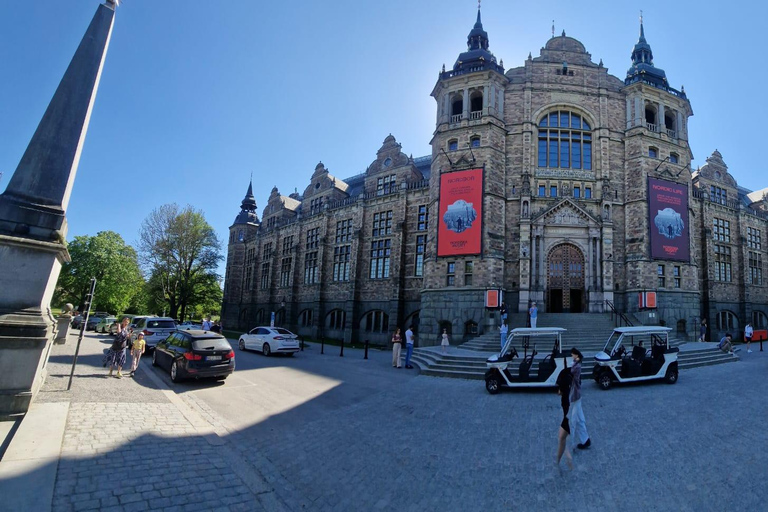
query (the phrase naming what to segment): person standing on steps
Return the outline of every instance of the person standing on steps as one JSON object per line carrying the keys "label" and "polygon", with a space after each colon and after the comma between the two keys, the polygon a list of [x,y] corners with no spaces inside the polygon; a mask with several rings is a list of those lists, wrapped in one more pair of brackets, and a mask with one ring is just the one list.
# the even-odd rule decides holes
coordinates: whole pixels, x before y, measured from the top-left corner
{"label": "person standing on steps", "polygon": [[581,371],[583,356],[581,352],[574,347],[571,352],[573,363],[571,369],[571,373],[572,379],[569,396],[570,408],[570,423],[573,427],[575,440],[578,441],[577,448],[582,450],[591,447],[591,442],[587,430],[582,406],[581,385]]}
{"label": "person standing on steps", "polygon": [[449,345],[449,337],[447,333],[447,329],[443,329],[441,344],[442,349],[442,353],[445,354],[447,353],[447,348]]}
{"label": "person standing on steps", "polygon": [[745,327],[744,335],[745,341],[747,345],[747,353],[752,353],[751,346],[751,342],[753,335],[753,328],[751,325],[751,323],[747,323]]}
{"label": "person standing on steps", "polygon": [[508,316],[507,307],[504,301],[503,303],[502,301],[500,309],[501,321],[503,323],[507,321]]}
{"label": "person standing on steps", "polygon": [[500,327],[500,338],[501,350],[503,351],[505,343],[506,343],[508,334],[508,327],[506,321],[504,321]]}
{"label": "person standing on steps", "polygon": [[400,360],[402,345],[402,338],[400,332],[401,332],[400,328],[396,328],[391,341],[393,345],[393,351],[392,366],[401,369],[401,358]]}
{"label": "person standing on steps", "polygon": [[413,351],[414,345],[414,340],[413,325],[410,325],[406,332],[406,346],[405,369],[412,369],[413,367],[410,363]]}
{"label": "person standing on steps", "polygon": [[698,340],[699,342],[703,342],[707,340],[705,340],[707,327],[707,323],[706,318],[702,318],[700,326],[700,335]]}
{"label": "person standing on steps", "polygon": [[536,328],[537,326],[537,320],[538,310],[536,304],[536,302],[532,302],[532,306],[529,310],[529,314],[530,318],[531,328]]}

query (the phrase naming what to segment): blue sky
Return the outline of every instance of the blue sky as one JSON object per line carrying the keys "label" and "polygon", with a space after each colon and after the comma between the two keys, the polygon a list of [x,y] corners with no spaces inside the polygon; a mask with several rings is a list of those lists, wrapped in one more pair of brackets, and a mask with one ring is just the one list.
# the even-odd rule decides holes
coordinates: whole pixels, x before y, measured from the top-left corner
{"label": "blue sky", "polygon": [[[259,215],[273,185],[284,194],[304,189],[319,160],[341,179],[365,171],[387,134],[392,133],[413,157],[430,154],[429,141],[434,130],[435,104],[430,95],[443,62],[449,68],[466,46],[466,37],[475,20],[477,4],[472,0],[307,1],[190,1],[126,0],[117,13],[114,30],[68,213],[69,238],[108,229],[118,231],[129,243],[137,240],[141,222],[152,209],[169,201],[199,207],[224,241],[252,174]],[[762,152],[763,136],[752,126],[759,118],[768,72],[762,53],[764,25],[768,12],[765,2],[723,3],[686,1],[513,2],[509,0],[485,0],[482,7],[483,25],[489,34],[490,48],[508,69],[522,65],[530,51],[535,57],[550,36],[553,18],[557,35],[563,31],[583,42],[596,63],[601,59],[611,74],[624,78],[638,34],[638,9],[644,9],[645,33],[654,53],[654,64],[666,71],[671,87],[685,87],[695,114],[689,122],[695,169],[717,148],[740,184],[754,190],[768,186]],[[0,95],[0,188],[4,190],[97,6],[97,0],[1,0],[0,5],[0,60],[3,66]]]}

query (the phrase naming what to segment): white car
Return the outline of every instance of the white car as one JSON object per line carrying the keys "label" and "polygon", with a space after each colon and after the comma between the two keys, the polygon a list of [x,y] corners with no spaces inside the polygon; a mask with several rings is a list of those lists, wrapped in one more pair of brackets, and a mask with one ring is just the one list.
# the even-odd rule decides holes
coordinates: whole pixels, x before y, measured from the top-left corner
{"label": "white car", "polygon": [[139,332],[143,332],[147,349],[152,350],[161,341],[165,340],[169,335],[177,330],[176,324],[172,318],[162,317],[139,317],[135,322],[131,338],[132,342],[136,340]]}
{"label": "white car", "polygon": [[239,350],[254,350],[262,352],[266,357],[273,353],[285,353],[291,355],[300,350],[299,340],[297,335],[285,329],[278,327],[257,327],[246,333],[241,335],[239,339],[238,346]]}
{"label": "white car", "polygon": [[178,324],[177,328],[180,330],[202,330],[202,325],[188,321],[184,322],[180,323],[182,324]]}

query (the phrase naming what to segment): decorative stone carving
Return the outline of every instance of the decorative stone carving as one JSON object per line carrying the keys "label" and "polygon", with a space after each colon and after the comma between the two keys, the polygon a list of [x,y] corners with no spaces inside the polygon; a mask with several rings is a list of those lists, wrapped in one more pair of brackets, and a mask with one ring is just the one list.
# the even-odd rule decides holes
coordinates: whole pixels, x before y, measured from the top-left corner
{"label": "decorative stone carving", "polygon": [[577,212],[570,208],[566,207],[558,210],[553,215],[555,224],[568,225],[586,225],[585,219]]}

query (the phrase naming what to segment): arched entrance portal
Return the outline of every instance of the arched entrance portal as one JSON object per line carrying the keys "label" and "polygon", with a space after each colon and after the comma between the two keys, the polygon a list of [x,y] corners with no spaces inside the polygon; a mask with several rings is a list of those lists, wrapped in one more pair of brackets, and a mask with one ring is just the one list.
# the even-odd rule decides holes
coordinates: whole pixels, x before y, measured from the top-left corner
{"label": "arched entrance portal", "polygon": [[583,312],[584,306],[585,262],[583,254],[574,244],[560,244],[549,252],[547,270],[547,291],[548,295],[547,308],[549,312]]}

